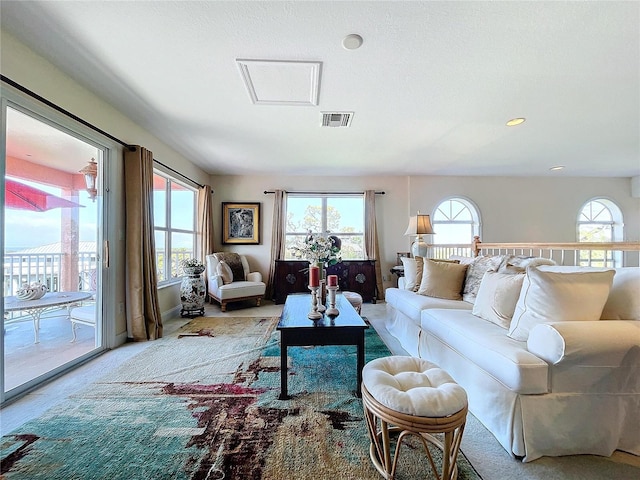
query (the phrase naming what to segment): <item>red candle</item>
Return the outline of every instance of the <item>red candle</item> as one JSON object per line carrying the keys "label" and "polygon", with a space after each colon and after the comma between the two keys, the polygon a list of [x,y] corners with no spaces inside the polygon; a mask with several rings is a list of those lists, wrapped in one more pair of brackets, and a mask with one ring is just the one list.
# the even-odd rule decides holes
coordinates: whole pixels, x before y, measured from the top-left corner
{"label": "red candle", "polygon": [[329,275],[328,278],[328,286],[337,286],[338,284],[338,276],[336,275]]}
{"label": "red candle", "polygon": [[309,286],[314,287],[318,287],[319,285],[319,267],[315,266],[310,266],[309,269]]}

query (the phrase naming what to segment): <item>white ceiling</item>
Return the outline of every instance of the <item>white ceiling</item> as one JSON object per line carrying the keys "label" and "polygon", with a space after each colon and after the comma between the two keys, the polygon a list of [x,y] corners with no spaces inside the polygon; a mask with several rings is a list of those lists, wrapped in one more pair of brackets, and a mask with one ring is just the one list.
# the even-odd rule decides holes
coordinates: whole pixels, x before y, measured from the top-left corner
{"label": "white ceiling", "polygon": [[[211,174],[371,175],[640,176],[640,2],[493,2],[489,1],[265,2],[182,1],[144,2],[89,1],[17,2],[2,0],[2,27]],[[238,59],[321,63],[318,104],[254,104],[245,86]],[[299,97],[301,75],[259,70],[257,92],[290,91]],[[349,128],[321,128],[321,111],[355,112]],[[353,32],[365,39],[361,49],[343,49],[342,39]],[[505,127],[506,120],[525,116],[527,121],[519,127]],[[562,172],[549,172],[554,165],[566,165]]]}

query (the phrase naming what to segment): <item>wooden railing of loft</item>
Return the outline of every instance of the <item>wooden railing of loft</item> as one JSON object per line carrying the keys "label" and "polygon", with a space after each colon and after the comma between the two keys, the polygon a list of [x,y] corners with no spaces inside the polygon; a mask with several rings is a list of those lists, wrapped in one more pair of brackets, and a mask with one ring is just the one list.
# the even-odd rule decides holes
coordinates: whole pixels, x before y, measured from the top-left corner
{"label": "wooden railing of loft", "polygon": [[472,257],[480,255],[502,255],[506,254],[515,255],[533,256],[551,259],[559,265],[606,267],[640,266],[640,242],[586,242],[552,243],[548,242],[534,243],[483,243],[476,236],[471,244],[430,244],[428,256],[432,258],[439,258],[446,259],[453,255]]}

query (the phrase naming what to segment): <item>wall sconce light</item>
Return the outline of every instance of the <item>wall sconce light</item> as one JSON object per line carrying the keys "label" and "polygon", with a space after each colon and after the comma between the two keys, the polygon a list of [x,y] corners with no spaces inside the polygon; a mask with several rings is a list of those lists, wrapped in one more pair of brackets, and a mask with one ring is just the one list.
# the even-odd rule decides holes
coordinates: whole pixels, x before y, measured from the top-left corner
{"label": "wall sconce light", "polygon": [[83,174],[85,179],[86,189],[89,194],[90,199],[95,200],[97,193],[96,183],[97,179],[98,170],[97,163],[93,157],[88,165],[83,168],[79,172]]}
{"label": "wall sconce light", "polygon": [[422,215],[418,212],[417,216],[410,216],[410,222],[404,235],[417,235],[416,240],[412,243],[411,250],[413,257],[419,256],[423,257],[426,256],[428,249],[428,245],[422,241],[422,235],[427,234],[435,234],[435,233],[431,224],[429,215]]}

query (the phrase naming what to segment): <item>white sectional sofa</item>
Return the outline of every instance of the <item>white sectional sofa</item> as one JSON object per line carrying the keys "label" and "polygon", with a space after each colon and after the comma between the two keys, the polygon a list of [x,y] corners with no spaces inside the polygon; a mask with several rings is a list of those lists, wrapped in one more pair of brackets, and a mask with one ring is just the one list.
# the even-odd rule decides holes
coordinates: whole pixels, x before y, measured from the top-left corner
{"label": "white sectional sofa", "polygon": [[[433,273],[413,288],[411,276],[400,279],[399,287],[386,289],[387,328],[409,354],[432,361],[448,372],[468,393],[470,411],[485,425],[508,452],[526,462],[545,456],[580,454],[610,455],[617,449],[640,455],[640,267],[615,268],[615,273],[601,269],[536,265],[512,267],[508,256],[469,260],[458,297],[468,300],[427,296],[425,292],[442,296],[437,285],[447,284],[451,290],[450,278],[443,280]],[[510,293],[489,288],[491,278],[510,282]],[[421,294],[413,290],[426,286],[425,281],[436,285],[435,292],[423,287]],[[433,267],[433,262],[425,260],[424,269]],[[465,269],[462,265],[446,268]],[[507,274],[521,277],[506,278]]]}

